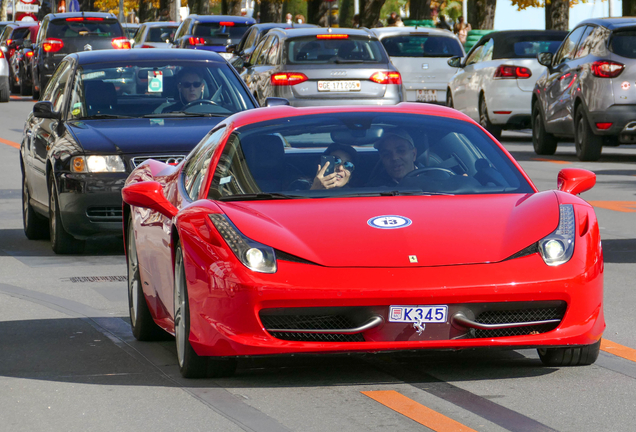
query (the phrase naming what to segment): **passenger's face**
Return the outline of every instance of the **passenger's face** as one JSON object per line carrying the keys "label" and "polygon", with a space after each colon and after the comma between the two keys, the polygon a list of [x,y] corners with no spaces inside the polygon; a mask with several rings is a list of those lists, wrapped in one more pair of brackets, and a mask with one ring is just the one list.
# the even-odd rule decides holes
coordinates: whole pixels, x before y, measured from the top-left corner
{"label": "passenger's face", "polygon": [[[205,83],[198,75],[194,74],[185,74],[182,78],[179,84],[179,90],[183,99],[185,103],[189,103],[197,100],[202,99]],[[196,88],[194,84],[199,85]]]}
{"label": "passenger's face", "polygon": [[[347,170],[343,167],[343,164],[340,164],[335,167],[334,173],[336,174],[336,180],[335,187],[342,187],[348,183],[351,177],[351,172]],[[333,152],[332,151],[331,155],[342,160],[343,163],[352,161],[351,160],[350,156],[344,151],[337,150]]]}
{"label": "passenger's face", "polygon": [[379,150],[381,161],[387,173],[398,182],[408,173],[414,170],[417,151],[411,145],[408,141],[398,137],[390,136],[384,140]]}

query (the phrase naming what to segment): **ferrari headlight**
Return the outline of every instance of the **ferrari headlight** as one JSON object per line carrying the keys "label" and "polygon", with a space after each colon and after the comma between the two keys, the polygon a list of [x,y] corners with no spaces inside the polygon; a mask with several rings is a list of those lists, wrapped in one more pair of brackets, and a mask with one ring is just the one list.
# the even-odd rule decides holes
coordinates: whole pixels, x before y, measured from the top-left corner
{"label": "ferrari headlight", "polygon": [[247,267],[255,272],[268,273],[275,273],[277,270],[277,264],[274,249],[250,239],[241,233],[225,215],[217,214],[209,214],[210,219],[237,258]]}
{"label": "ferrari headlight", "polygon": [[103,172],[125,172],[125,164],[121,157],[117,155],[110,155],[106,156],[102,155],[93,155],[89,156],[76,156],[71,159],[71,171],[76,172],[105,173]]}
{"label": "ferrari headlight", "polygon": [[546,264],[550,266],[558,266],[570,260],[574,252],[575,238],[575,219],[573,207],[571,204],[560,205],[560,220],[557,229],[552,233],[539,241],[539,249],[542,257]]}

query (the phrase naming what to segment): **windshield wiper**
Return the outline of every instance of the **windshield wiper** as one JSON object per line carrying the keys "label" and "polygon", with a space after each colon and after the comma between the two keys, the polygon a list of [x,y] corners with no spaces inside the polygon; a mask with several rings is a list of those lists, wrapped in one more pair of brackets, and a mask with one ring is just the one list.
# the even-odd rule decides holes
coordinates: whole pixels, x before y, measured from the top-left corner
{"label": "windshield wiper", "polygon": [[180,111],[175,111],[175,112],[147,114],[142,116],[144,118],[155,118],[176,117],[226,117],[229,115],[225,114],[203,113],[196,113]]}
{"label": "windshield wiper", "polygon": [[354,193],[343,195],[337,195],[333,197],[359,197],[382,196],[429,196],[434,195],[447,196],[451,196],[455,195],[451,193],[435,192],[431,192],[419,190],[406,190],[404,191],[395,190],[391,191],[382,191],[366,192]]}
{"label": "windshield wiper", "polygon": [[120,115],[108,114],[97,114],[89,116],[83,117],[77,120],[98,119],[128,119],[135,118],[137,117],[131,116]]}
{"label": "windshield wiper", "polygon": [[257,193],[253,194],[233,195],[219,198],[218,201],[240,201],[263,200],[289,199],[306,198],[303,196],[293,195],[289,195],[278,193]]}

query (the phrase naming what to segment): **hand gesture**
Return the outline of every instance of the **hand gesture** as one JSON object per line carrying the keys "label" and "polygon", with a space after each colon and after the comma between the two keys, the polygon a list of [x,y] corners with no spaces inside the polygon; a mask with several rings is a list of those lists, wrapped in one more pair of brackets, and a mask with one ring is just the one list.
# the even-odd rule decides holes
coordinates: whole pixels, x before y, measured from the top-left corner
{"label": "hand gesture", "polygon": [[316,176],[310,189],[312,190],[321,189],[330,189],[336,187],[337,177],[335,172],[326,176],[324,174],[330,163],[331,162],[327,161],[324,166],[318,165],[318,168]]}

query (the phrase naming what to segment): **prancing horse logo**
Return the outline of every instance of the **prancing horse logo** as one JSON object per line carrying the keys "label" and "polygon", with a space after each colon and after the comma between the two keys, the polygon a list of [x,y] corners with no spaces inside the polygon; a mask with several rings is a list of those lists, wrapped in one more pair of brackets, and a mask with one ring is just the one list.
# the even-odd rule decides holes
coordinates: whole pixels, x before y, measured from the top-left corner
{"label": "prancing horse logo", "polygon": [[83,45],[85,46],[83,47],[85,51],[90,51],[92,50],[92,46],[89,44],[85,44],[87,45]]}

